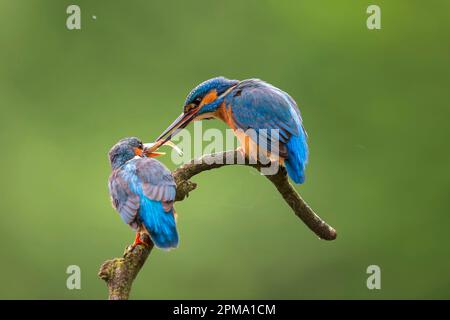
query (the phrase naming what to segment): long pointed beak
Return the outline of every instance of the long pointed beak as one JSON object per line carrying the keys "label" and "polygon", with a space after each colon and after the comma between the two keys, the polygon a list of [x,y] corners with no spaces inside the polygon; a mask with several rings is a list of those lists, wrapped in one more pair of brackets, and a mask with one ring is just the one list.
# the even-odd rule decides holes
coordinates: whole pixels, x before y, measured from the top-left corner
{"label": "long pointed beak", "polygon": [[195,117],[196,116],[199,109],[197,108],[190,110],[189,112],[183,113],[175,119],[175,121],[156,139],[157,141],[153,147],[157,146],[155,150],[160,146],[164,144],[168,141],[184,128],[191,122],[192,122]]}

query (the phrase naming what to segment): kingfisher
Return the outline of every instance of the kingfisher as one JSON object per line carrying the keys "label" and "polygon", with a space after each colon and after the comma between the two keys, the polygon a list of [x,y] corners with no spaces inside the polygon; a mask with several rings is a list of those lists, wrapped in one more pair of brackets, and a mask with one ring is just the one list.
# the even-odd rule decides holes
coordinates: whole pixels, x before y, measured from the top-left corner
{"label": "kingfisher", "polygon": [[[297,184],[303,183],[305,179],[305,169],[308,159],[307,135],[298,106],[294,100],[289,94],[274,86],[260,79],[232,80],[222,77],[217,77],[205,81],[194,88],[188,95],[184,103],[183,112],[157,139],[156,146],[162,145],[167,142],[192,121],[215,118],[224,122],[233,130],[241,145],[238,149],[248,158],[253,155],[263,153],[272,161],[277,161],[285,167],[290,178]],[[248,134],[251,130],[252,134]]]}
{"label": "kingfisher", "polygon": [[140,232],[146,232],[157,247],[164,249],[168,249],[177,247],[179,240],[176,224],[176,213],[174,207],[174,203],[176,192],[176,185],[172,174],[164,165],[154,158],[163,153],[156,152],[152,144],[144,144],[137,137],[129,137],[121,140],[110,149],[109,156],[112,172],[109,178],[109,191],[113,207],[117,210],[123,221],[136,231],[136,236],[133,247],[139,244],[150,245],[140,239]]}

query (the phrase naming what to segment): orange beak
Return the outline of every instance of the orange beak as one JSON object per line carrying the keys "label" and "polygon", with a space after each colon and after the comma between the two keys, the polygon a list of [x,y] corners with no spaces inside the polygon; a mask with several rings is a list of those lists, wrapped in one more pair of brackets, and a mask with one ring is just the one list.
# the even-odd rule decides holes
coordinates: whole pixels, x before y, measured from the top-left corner
{"label": "orange beak", "polygon": [[148,150],[144,150],[144,152],[145,156],[150,157],[156,157],[161,156],[166,154],[163,152],[159,152]]}
{"label": "orange beak", "polygon": [[134,152],[136,156],[142,157],[144,153],[144,150],[140,148],[134,148]]}
{"label": "orange beak", "polygon": [[144,149],[138,148],[134,148],[135,155],[141,157],[145,157],[143,156],[150,157],[155,157],[165,155],[165,153],[161,152],[151,151],[155,149],[151,148],[151,149],[144,147]]}

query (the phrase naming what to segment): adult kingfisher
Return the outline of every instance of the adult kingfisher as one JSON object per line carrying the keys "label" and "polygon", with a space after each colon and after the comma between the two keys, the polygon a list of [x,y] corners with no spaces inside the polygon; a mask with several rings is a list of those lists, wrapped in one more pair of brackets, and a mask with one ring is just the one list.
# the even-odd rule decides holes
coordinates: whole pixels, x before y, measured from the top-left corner
{"label": "adult kingfisher", "polygon": [[[160,145],[169,141],[175,134],[188,125],[191,121],[216,118],[222,120],[233,130],[241,144],[240,151],[248,157],[262,151],[272,160],[277,161],[286,167],[289,177],[296,183],[303,183],[305,179],[305,168],[308,158],[307,134],[303,125],[301,115],[297,104],[290,95],[268,83],[258,79],[236,80],[230,80],[223,77],[215,77],[200,84],[189,93],[184,104],[183,112],[158,138],[156,144]],[[248,134],[250,128],[254,134]],[[277,146],[275,151],[271,146]]]}
{"label": "adult kingfisher", "polygon": [[163,164],[152,158],[161,154],[150,147],[154,144],[144,145],[137,137],[123,138],[110,149],[109,156],[112,172],[109,178],[109,191],[113,206],[118,212],[123,221],[136,231],[136,237],[133,247],[139,244],[149,245],[140,240],[139,232],[143,231],[147,232],[155,245],[160,248],[168,249],[177,247],[179,240],[176,225],[176,215],[174,207],[174,203],[176,192],[176,185],[170,171]]}

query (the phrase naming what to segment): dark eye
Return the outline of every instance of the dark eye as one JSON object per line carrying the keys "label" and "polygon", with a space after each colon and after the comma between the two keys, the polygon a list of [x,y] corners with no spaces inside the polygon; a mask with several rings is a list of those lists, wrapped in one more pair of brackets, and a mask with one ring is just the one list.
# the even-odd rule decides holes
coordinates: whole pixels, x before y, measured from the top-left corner
{"label": "dark eye", "polygon": [[197,97],[194,101],[193,104],[197,106],[201,103],[202,99],[201,97]]}

